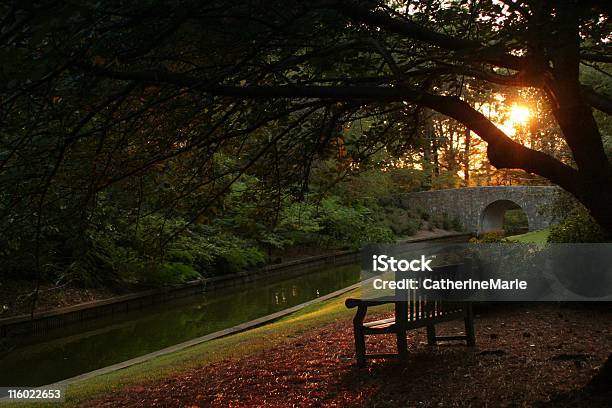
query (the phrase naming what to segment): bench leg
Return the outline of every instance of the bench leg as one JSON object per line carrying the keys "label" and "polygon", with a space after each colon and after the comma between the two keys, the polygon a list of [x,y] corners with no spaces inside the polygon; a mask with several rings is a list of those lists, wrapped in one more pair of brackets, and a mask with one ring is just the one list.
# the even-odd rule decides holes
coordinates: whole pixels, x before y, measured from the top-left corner
{"label": "bench leg", "polygon": [[406,327],[408,315],[408,303],[403,301],[395,303],[396,338],[397,344],[398,355],[401,362],[406,362],[408,358],[407,337],[407,332]]}
{"label": "bench leg", "polygon": [[366,349],[365,340],[365,335],[363,329],[363,324],[367,311],[367,307],[363,307],[359,306],[357,312],[353,320],[355,346],[356,358],[358,366],[365,366]]}
{"label": "bench leg", "polygon": [[407,339],[407,335],[405,330],[400,330],[396,333],[397,345],[398,353],[400,361],[404,362],[407,361],[408,357]]}
{"label": "bench leg", "polygon": [[469,347],[475,346],[476,343],[475,336],[474,321],[472,308],[471,304],[468,308],[466,317],[464,319],[465,329],[467,344]]}
{"label": "bench leg", "polygon": [[365,366],[365,356],[366,352],[365,337],[361,325],[354,325],[355,348],[357,364],[359,366]]}
{"label": "bench leg", "polygon": [[427,337],[428,345],[431,346],[435,346],[436,344],[436,332],[435,327],[434,325],[431,325],[427,326]]}

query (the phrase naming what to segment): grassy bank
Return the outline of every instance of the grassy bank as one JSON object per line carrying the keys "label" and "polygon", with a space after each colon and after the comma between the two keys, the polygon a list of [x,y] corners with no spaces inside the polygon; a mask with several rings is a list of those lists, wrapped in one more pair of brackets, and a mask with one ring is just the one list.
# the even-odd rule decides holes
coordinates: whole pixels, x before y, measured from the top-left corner
{"label": "grassy bank", "polygon": [[506,237],[506,240],[514,242],[525,243],[546,243],[550,232],[550,228],[545,228],[547,229],[540,230],[518,235],[510,236]]}
{"label": "grassy bank", "polygon": [[[166,377],[175,373],[210,364],[228,358],[238,358],[276,345],[289,339],[300,335],[308,330],[339,319],[350,319],[353,312],[345,308],[344,301],[347,297],[357,295],[354,291],[337,298],[308,307],[276,322],[238,334],[214,340],[140,364],[111,373],[69,385],[66,392],[67,397],[64,406],[76,406],[99,395],[130,386],[139,385]],[[23,404],[14,404],[19,407],[28,406]],[[35,404],[36,408],[45,405]],[[58,404],[46,404],[51,407]]]}

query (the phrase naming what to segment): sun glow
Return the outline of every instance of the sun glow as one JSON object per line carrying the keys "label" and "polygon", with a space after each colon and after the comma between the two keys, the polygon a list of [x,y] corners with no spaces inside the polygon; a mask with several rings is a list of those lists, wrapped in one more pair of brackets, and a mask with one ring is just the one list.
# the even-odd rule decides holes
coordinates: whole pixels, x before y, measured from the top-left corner
{"label": "sun glow", "polygon": [[516,135],[519,130],[527,125],[532,118],[532,114],[527,106],[518,104],[514,104],[507,110],[505,115],[505,120],[497,125],[508,135],[512,136]]}
{"label": "sun glow", "polygon": [[530,112],[528,108],[524,106],[515,104],[511,108],[509,112],[509,124],[513,126],[526,125],[530,118]]}

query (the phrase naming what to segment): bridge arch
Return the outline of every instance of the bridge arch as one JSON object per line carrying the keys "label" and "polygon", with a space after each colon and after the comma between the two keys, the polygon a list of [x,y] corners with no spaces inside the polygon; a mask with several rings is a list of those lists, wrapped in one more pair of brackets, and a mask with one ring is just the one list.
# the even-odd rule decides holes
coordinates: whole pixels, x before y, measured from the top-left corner
{"label": "bridge arch", "polygon": [[556,221],[551,214],[543,211],[553,203],[562,192],[560,188],[553,186],[483,186],[463,188],[404,193],[400,195],[403,208],[422,209],[433,215],[440,215],[445,214],[458,220],[467,232],[478,234],[495,229],[503,229],[503,214],[511,208],[521,208],[527,216],[529,231],[546,228]]}
{"label": "bridge arch", "polygon": [[524,212],[527,217],[528,228],[529,230],[529,218],[533,218],[533,214],[528,214],[521,206],[512,200],[504,199],[500,199],[492,202],[485,206],[480,215],[478,232],[479,234],[488,232],[505,230],[504,229],[505,214],[510,210],[516,210],[518,209]]}

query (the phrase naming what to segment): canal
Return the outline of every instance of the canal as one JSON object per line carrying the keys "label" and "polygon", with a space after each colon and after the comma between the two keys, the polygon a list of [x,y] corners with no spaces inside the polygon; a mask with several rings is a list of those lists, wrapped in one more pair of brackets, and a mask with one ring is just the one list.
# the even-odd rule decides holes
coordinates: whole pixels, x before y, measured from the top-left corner
{"label": "canal", "polygon": [[10,343],[3,346],[4,351],[0,356],[0,386],[37,386],[51,383],[136,357],[176,344],[264,316],[308,301],[359,282],[360,270],[358,265],[325,268],[287,279],[264,279],[241,286],[187,297],[142,309],[59,328],[43,334],[7,339]]}

